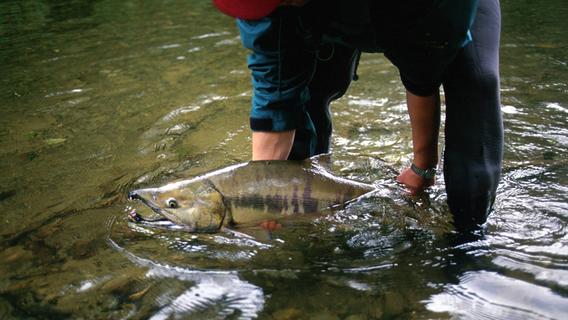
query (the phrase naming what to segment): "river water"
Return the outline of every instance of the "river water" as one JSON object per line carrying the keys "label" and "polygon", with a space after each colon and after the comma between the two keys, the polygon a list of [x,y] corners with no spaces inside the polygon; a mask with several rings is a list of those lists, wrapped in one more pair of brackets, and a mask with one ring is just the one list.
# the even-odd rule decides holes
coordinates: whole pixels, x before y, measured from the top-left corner
{"label": "river water", "polygon": [[334,116],[333,171],[338,175],[375,184],[381,193],[330,215],[283,222],[284,227],[268,235],[253,228],[209,234],[194,234],[143,227],[126,221],[128,190],[191,176],[250,159],[248,112],[251,95],[245,54],[233,21],[215,11],[207,1],[4,1],[0,2],[0,319],[147,319],[241,319],[253,318],[270,319],[568,319],[568,164],[566,151],[568,146],[568,4],[563,0],[503,0],[503,27],[501,53],[502,97],[506,137],[504,171],[495,208],[483,234],[464,239],[451,233],[442,176],[426,197],[409,198],[394,181],[395,173],[407,164],[411,156],[411,143],[403,92],[395,69],[380,55],[363,55],[358,71],[360,78],[332,108]]}

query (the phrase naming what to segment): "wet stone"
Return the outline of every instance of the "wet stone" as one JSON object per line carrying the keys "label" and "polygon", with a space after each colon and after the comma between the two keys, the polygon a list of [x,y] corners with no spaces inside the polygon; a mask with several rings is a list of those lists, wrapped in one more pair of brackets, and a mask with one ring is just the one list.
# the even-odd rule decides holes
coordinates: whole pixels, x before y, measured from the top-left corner
{"label": "wet stone", "polygon": [[95,256],[100,245],[101,240],[97,239],[93,240],[89,239],[87,240],[80,240],[76,241],[70,249],[69,255],[78,260],[83,259],[89,258]]}
{"label": "wet stone", "polygon": [[275,320],[289,320],[300,319],[303,313],[298,309],[294,308],[285,308],[287,309],[282,309],[277,311],[272,314],[272,319]]}
{"label": "wet stone", "polygon": [[132,275],[122,275],[110,280],[101,286],[101,290],[105,292],[113,293],[118,294],[122,294],[131,290],[135,285],[137,281]]}
{"label": "wet stone", "polygon": [[51,246],[43,240],[37,241],[32,241],[30,247],[34,257],[34,261],[39,264],[43,265],[47,265],[57,260],[57,250]]}
{"label": "wet stone", "polygon": [[34,291],[27,290],[24,288],[19,292],[18,298],[16,302],[16,306],[21,309],[31,308],[39,303],[39,301]]}
{"label": "wet stone", "polygon": [[0,299],[0,319],[11,319],[15,318],[12,313],[13,309],[13,308],[9,302],[1,298]]}
{"label": "wet stone", "polygon": [[553,152],[551,151],[547,151],[543,153],[543,159],[546,160],[554,160],[556,156],[557,155]]}
{"label": "wet stone", "polygon": [[401,294],[397,292],[387,292],[384,297],[384,299],[385,313],[390,316],[397,315],[401,314],[403,312],[404,308],[404,300]]}
{"label": "wet stone", "polygon": [[31,151],[27,152],[19,154],[19,159],[25,162],[29,162],[34,160],[39,157],[39,152],[37,151]]}
{"label": "wet stone", "polygon": [[9,190],[7,191],[0,191],[0,201],[2,201],[10,198],[16,195],[16,190]]}
{"label": "wet stone", "polygon": [[337,315],[330,312],[331,311],[323,310],[325,311],[318,312],[318,313],[314,315],[309,317],[310,319],[317,320],[338,320],[340,319]]}
{"label": "wet stone", "polygon": [[67,139],[63,138],[51,138],[49,139],[45,139],[44,141],[47,145],[52,146],[59,145],[65,143]]}
{"label": "wet stone", "polygon": [[379,305],[379,304],[376,304],[369,306],[368,313],[370,318],[373,319],[382,319],[384,314],[382,306]]}
{"label": "wet stone", "polygon": [[55,233],[59,231],[59,230],[63,224],[63,220],[58,220],[58,221],[42,227],[34,234],[34,238],[39,239],[45,239],[49,237],[52,237]]}
{"label": "wet stone", "polygon": [[151,286],[149,286],[144,289],[140,291],[136,292],[132,294],[128,297],[128,300],[133,301],[139,300],[140,299],[150,290]]}
{"label": "wet stone", "polygon": [[1,252],[0,253],[0,260],[3,263],[12,263],[16,262],[27,261],[33,259],[33,254],[31,251],[27,250],[22,246],[13,246],[15,247],[10,247]]}

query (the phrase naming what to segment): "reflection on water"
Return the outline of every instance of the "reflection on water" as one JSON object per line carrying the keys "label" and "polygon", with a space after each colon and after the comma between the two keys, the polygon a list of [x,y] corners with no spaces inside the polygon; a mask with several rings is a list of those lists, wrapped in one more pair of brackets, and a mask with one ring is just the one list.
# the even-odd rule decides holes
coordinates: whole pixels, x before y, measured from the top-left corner
{"label": "reflection on water", "polygon": [[482,233],[463,240],[451,232],[442,175],[427,196],[407,197],[392,178],[411,158],[411,143],[403,91],[396,72],[380,55],[364,55],[358,68],[360,78],[344,97],[334,104],[333,169],[336,174],[375,184],[377,192],[343,210],[322,216],[293,218],[282,222],[282,229],[269,233],[255,226],[212,234],[189,234],[173,229],[159,229],[133,224],[125,220],[127,190],[196,175],[250,158],[248,115],[251,94],[246,59],[233,21],[215,12],[208,1],[143,2],[139,1],[8,1],[0,2],[0,240],[0,318],[66,318],[165,319],[169,318],[354,319],[408,318],[523,319],[564,319],[568,313],[568,167],[566,159],[568,144],[568,43],[566,37],[568,8],[563,0],[546,0],[544,4],[526,0],[503,1],[502,72],[502,96],[506,138],[504,170],[495,209]]}
{"label": "reflection on water", "polygon": [[168,319],[173,317],[188,316],[195,312],[199,312],[203,319],[219,317],[223,318],[230,315],[238,314],[240,318],[247,319],[257,317],[264,304],[264,297],[262,289],[239,279],[237,272],[225,271],[201,271],[160,264],[147,259],[138,257],[117,245],[114,241],[108,240],[111,246],[125,255],[128,260],[140,267],[147,268],[146,278],[153,279],[172,278],[184,282],[188,282],[192,284],[190,288],[176,297],[170,292],[163,293],[164,297],[156,301],[159,310],[150,319]]}
{"label": "reflection on water", "polygon": [[547,288],[534,285],[521,280],[502,276],[491,272],[482,271],[465,273],[460,279],[459,285],[447,285],[444,289],[444,293],[432,296],[427,307],[434,312],[448,312],[458,315],[462,319],[563,319],[566,315],[565,300]]}

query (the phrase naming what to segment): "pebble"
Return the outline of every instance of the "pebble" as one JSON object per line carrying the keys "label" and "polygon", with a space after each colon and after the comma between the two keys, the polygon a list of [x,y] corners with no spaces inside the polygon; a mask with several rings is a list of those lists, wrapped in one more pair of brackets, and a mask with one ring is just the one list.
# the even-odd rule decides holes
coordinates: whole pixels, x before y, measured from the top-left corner
{"label": "pebble", "polygon": [[67,139],[63,138],[53,138],[49,139],[45,139],[44,142],[48,145],[52,146],[54,145],[58,145],[66,142]]}
{"label": "pebble", "polygon": [[289,320],[300,319],[302,313],[299,309],[293,308],[285,308],[287,309],[282,309],[275,312],[272,315],[273,320]]}
{"label": "pebble", "polygon": [[112,279],[107,282],[101,287],[102,291],[106,292],[115,293],[120,293],[128,291],[132,283],[134,283],[135,280],[131,275],[125,274]]}
{"label": "pebble", "polygon": [[390,316],[394,315],[398,315],[403,312],[404,306],[403,302],[403,298],[401,294],[397,292],[387,292],[384,297],[384,301],[385,313],[389,315]]}

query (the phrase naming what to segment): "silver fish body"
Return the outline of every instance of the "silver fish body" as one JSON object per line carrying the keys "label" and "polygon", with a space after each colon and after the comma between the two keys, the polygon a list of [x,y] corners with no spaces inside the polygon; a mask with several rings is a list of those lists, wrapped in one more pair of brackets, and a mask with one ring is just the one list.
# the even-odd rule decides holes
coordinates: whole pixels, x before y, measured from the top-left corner
{"label": "silver fish body", "polygon": [[302,161],[253,161],[227,167],[187,180],[171,183],[161,187],[136,190],[130,193],[130,198],[141,200],[145,204],[164,217],[192,232],[213,232],[225,225],[232,225],[277,218],[282,216],[320,212],[346,203],[375,189],[371,185],[335,176],[327,170],[315,158]]}

